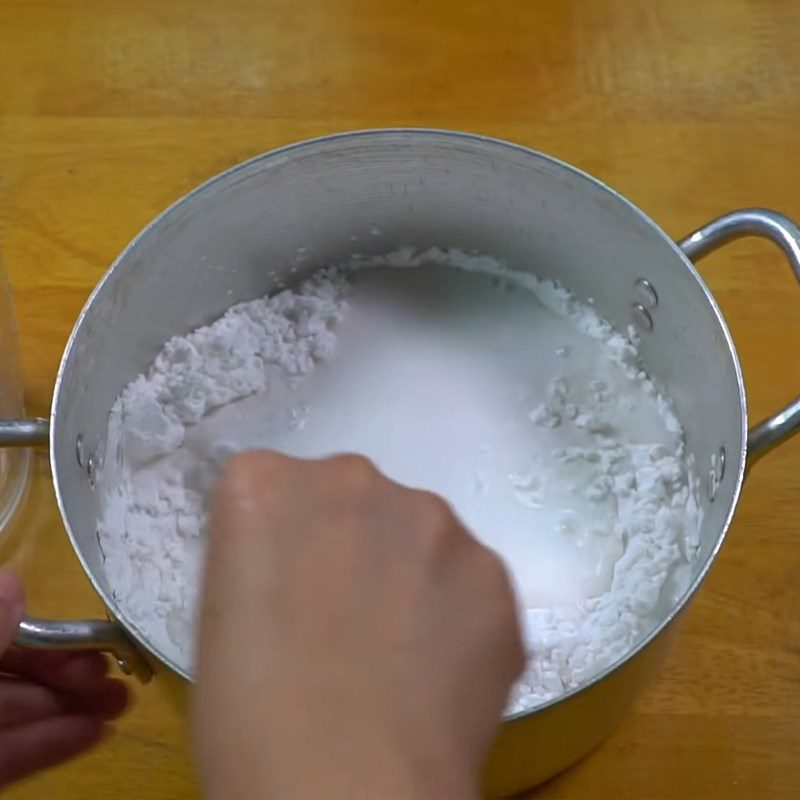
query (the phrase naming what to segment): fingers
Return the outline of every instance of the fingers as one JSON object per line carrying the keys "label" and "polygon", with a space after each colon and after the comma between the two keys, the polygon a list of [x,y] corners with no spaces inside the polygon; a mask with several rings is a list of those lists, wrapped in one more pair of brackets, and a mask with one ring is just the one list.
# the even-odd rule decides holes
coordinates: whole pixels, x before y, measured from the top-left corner
{"label": "fingers", "polygon": [[94,694],[80,698],[85,710],[91,711],[107,720],[115,719],[123,713],[129,704],[129,693],[125,684],[120,681],[112,679],[104,679]]}
{"label": "fingers", "polygon": [[118,718],[128,706],[129,694],[126,685],[118,680],[104,679],[96,684],[91,692],[80,694],[67,692],[15,678],[0,678],[0,730],[5,726],[64,713],[91,713],[109,721]]}
{"label": "fingers", "polygon": [[51,717],[62,715],[70,711],[68,700],[47,687],[11,678],[0,678],[0,731]]}
{"label": "fingers", "polygon": [[60,689],[81,694],[90,693],[95,689],[98,683],[108,673],[108,660],[99,652],[51,651],[12,647],[0,659],[0,671],[27,678]]}
{"label": "fingers", "polygon": [[16,727],[0,733],[0,785],[19,779],[36,771],[55,765],[71,758],[88,749],[100,740],[104,727],[102,719],[94,715],[81,714],[57,716]]}
{"label": "fingers", "polygon": [[12,572],[0,569],[0,662],[0,694],[0,786],[71,758],[95,744],[102,736],[105,720],[116,718],[127,707],[128,695],[125,685],[106,676],[108,668],[105,658],[95,653],[58,653],[29,650],[12,646],[24,613],[24,594],[21,582]]}
{"label": "fingers", "polygon": [[59,662],[48,664],[48,659],[44,658],[34,665],[39,680],[57,688],[81,694],[90,694],[107,675],[109,666],[107,660],[101,653],[93,652],[81,652],[79,653],[67,653],[65,658]]}
{"label": "fingers", "polygon": [[218,632],[224,634],[241,612],[241,603],[249,603],[269,586],[269,578],[265,571],[271,541],[265,535],[265,527],[289,525],[290,520],[283,521],[283,502],[276,502],[271,510],[273,516],[265,518],[262,498],[266,492],[276,492],[276,486],[282,487],[280,469],[292,470],[292,463],[283,456],[259,451],[242,454],[230,459],[216,488],[212,504],[204,580],[206,590],[203,594],[203,634],[210,630],[215,638]]}
{"label": "fingers", "polygon": [[24,594],[22,585],[19,579],[13,572],[2,569],[0,573],[0,652],[4,652],[11,644],[15,637],[24,612]]}
{"label": "fingers", "polygon": [[120,681],[106,677],[108,662],[101,654],[85,652],[46,652],[13,647],[0,660],[0,671],[40,684],[52,690],[62,698],[62,711],[95,713],[107,719],[114,719],[124,711],[128,704],[128,692],[125,684]]}

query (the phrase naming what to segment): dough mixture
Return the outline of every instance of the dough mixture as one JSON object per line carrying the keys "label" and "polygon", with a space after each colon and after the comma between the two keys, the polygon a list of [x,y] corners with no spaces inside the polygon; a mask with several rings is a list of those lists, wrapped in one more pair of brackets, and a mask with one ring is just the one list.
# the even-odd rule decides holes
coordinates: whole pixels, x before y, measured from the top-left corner
{"label": "dough mixture", "polygon": [[436,249],[419,254],[407,248],[386,256],[356,260],[344,267],[319,271],[296,289],[235,306],[213,324],[168,342],[148,372],[127,385],[111,411],[104,467],[97,478],[102,511],[98,530],[108,581],[124,613],[166,657],[191,670],[194,620],[202,561],[206,495],[226,457],[237,451],[265,447],[303,458],[354,451],[368,456],[392,479],[444,495],[470,530],[504,557],[515,582],[531,656],[527,670],[514,692],[509,710],[527,709],[573,688],[621,656],[646,634],[686,587],[696,549],[700,517],[679,423],[665,398],[642,369],[632,332],[623,336],[557,285],[506,269],[492,259]]}

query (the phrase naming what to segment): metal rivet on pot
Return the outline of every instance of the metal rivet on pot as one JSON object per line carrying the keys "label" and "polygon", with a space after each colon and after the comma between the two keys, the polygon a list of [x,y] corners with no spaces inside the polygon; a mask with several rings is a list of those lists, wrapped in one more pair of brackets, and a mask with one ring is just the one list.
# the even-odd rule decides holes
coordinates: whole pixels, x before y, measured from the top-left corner
{"label": "metal rivet on pot", "polygon": [[116,660],[119,667],[123,674],[128,675],[132,675],[132,670],[128,664],[124,659],[118,658]]}
{"label": "metal rivet on pot", "polygon": [[712,464],[714,468],[717,483],[719,484],[724,477],[726,464],[726,452],[724,446],[721,447],[716,457],[712,457]]}
{"label": "metal rivet on pot", "polygon": [[715,498],[719,484],[717,478],[715,469],[712,467],[709,471],[707,481],[707,488],[709,500],[713,502]]}
{"label": "metal rivet on pot", "polygon": [[94,488],[95,484],[97,470],[99,466],[97,457],[94,453],[88,456],[86,463],[86,469],[89,482],[91,487]]}
{"label": "metal rivet on pot", "polygon": [[84,456],[85,456],[83,445],[83,439],[82,434],[78,434],[76,441],[76,456],[78,465],[82,468],[86,467],[85,466]]}
{"label": "metal rivet on pot", "polygon": [[636,303],[631,306],[632,319],[639,329],[648,332],[653,330],[653,320],[648,310],[641,303]]}
{"label": "metal rivet on pot", "polygon": [[635,288],[636,299],[647,309],[654,309],[658,304],[659,300],[658,295],[654,287],[647,279],[640,278],[636,281]]}

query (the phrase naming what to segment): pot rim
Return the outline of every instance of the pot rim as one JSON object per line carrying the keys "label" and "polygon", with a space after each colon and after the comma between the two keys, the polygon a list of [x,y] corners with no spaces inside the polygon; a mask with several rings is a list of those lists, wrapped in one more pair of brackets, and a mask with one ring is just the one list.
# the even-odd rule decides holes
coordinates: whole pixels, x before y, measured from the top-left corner
{"label": "pot rim", "polygon": [[539,705],[503,716],[504,723],[517,721],[556,705],[590,689],[644,650],[682,612],[705,579],[723,544],[737,506],[745,473],[747,450],[747,404],[742,371],[738,355],[726,322],[714,297],[693,263],[657,223],[627,198],[592,175],[564,161],[526,146],[491,136],[448,129],[413,127],[390,127],[344,131],[299,141],[258,154],[211,177],[173,202],[142,228],[117,256],[90,293],[76,320],[64,350],[55,381],[51,409],[50,464],[58,507],[73,549],[93,587],[113,615],[146,651],[190,683],[195,679],[188,671],[158,651],[100,584],[81,553],[67,515],[60,484],[54,444],[58,423],[58,406],[68,361],[78,332],[103,287],[130,251],[167,217],[186,201],[257,163],[275,160],[322,145],[362,138],[379,138],[396,136],[427,137],[482,144],[540,159],[581,178],[601,190],[611,195],[648,226],[668,245],[696,280],[712,309],[730,354],[737,379],[741,416],[739,464],[724,521],[704,564],[669,614],[630,650],[582,684]]}

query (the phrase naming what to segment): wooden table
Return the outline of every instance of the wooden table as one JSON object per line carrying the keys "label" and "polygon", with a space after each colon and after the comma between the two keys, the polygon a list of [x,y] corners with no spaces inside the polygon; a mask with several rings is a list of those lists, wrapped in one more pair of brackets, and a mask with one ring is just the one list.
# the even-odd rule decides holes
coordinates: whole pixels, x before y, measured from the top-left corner
{"label": "wooden table", "polygon": [[[201,180],[249,156],[291,141],[342,129],[408,124],[463,129],[504,137],[559,156],[597,175],[632,199],[677,237],[725,210],[763,204],[800,218],[800,48],[800,5],[787,1],[508,0],[265,0],[0,0],[0,201],[5,267],[15,290],[29,412],[45,416],[63,344],[93,284],[128,240],[156,213]],[[542,798],[787,798],[800,796],[800,440],[783,447],[752,472],[725,550],[683,624],[667,668],[612,739],[585,761],[538,791]],[[702,272],[725,310],[743,361],[754,419],[793,397],[800,384],[800,292],[779,253],[768,244],[748,240],[702,262]],[[137,691],[136,707],[104,745],[79,761],[21,784],[4,796],[16,800],[197,798],[182,715],[164,689],[157,684]],[[24,574],[34,612],[59,616],[99,614],[100,607],[66,541],[54,501],[45,457],[37,459],[23,536],[6,543],[2,555]]]}

